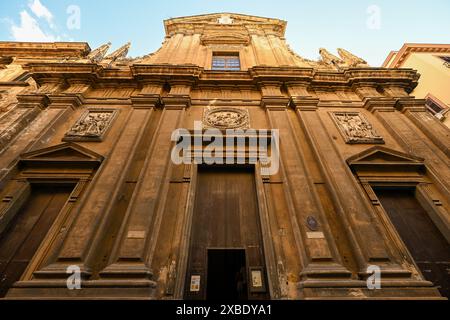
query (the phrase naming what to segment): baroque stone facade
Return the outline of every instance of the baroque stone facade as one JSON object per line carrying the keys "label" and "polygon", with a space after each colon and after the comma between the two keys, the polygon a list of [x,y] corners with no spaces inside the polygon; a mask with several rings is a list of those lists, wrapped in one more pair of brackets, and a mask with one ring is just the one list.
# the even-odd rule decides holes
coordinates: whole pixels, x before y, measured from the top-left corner
{"label": "baroque stone facade", "polygon": [[[231,13],[175,18],[164,21],[166,37],[158,51],[138,58],[126,57],[130,43],[109,54],[110,42],[93,51],[86,43],[28,43],[0,42],[0,189],[2,201],[0,207],[0,297],[7,299],[63,298],[202,299],[215,297],[221,280],[240,281],[235,298],[267,299],[392,298],[441,299],[448,291],[450,205],[449,130],[426,111],[425,101],[409,95],[420,79],[416,70],[375,68],[346,50],[338,49],[339,57],[321,48],[319,61],[304,59],[289,48],[284,37],[286,21]],[[253,129],[256,133],[279,130],[279,144],[271,143],[271,151],[279,150],[279,170],[274,174],[259,169],[268,167],[264,158],[256,163],[213,165],[198,163],[175,164],[171,159],[174,130],[181,128],[192,134],[195,120],[202,123],[204,129]],[[67,280],[72,271],[81,278],[81,290],[67,288]],[[381,289],[368,287],[374,267],[380,269]],[[247,145],[239,152],[247,159],[252,151]],[[212,68],[218,56],[222,70]]]}

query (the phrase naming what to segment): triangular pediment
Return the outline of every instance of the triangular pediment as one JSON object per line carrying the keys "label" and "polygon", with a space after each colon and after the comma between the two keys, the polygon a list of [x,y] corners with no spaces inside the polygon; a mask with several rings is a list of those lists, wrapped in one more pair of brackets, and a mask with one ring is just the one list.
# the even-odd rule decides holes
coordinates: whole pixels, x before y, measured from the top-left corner
{"label": "triangular pediment", "polygon": [[424,159],[398,151],[394,150],[384,147],[379,146],[375,146],[366,150],[347,159],[347,163],[351,166],[362,165],[406,165],[423,166],[424,162],[423,163]]}
{"label": "triangular pediment", "polygon": [[35,161],[44,162],[100,162],[103,160],[102,156],[94,152],[75,143],[69,142],[71,143],[64,143],[57,145],[37,150],[20,155],[20,162],[37,162]]}

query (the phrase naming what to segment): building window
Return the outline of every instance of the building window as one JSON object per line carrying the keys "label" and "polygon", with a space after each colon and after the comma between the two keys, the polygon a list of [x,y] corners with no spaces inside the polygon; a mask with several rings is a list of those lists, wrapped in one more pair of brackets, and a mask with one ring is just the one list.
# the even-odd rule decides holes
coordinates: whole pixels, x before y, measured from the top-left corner
{"label": "building window", "polygon": [[449,68],[450,68],[450,56],[440,56],[438,57],[444,61],[444,65]]}
{"label": "building window", "polygon": [[429,112],[430,112],[439,119],[442,119],[444,115],[448,110],[449,108],[443,103],[438,99],[433,96],[429,95],[427,95],[425,105]]}
{"label": "building window", "polygon": [[212,70],[237,71],[240,71],[240,66],[239,53],[213,53],[212,64]]}

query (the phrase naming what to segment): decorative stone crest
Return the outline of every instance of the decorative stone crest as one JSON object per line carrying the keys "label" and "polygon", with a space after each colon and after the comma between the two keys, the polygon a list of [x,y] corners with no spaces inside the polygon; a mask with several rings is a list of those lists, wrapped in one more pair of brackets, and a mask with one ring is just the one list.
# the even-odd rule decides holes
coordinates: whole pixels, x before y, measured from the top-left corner
{"label": "decorative stone crest", "polygon": [[249,115],[248,110],[230,107],[217,107],[205,109],[203,116],[203,127],[206,128],[231,129],[248,129],[250,124],[249,119]]}
{"label": "decorative stone crest", "polygon": [[232,24],[233,22],[233,20],[230,15],[227,15],[226,14],[222,15],[218,20],[218,23],[221,24]]}
{"label": "decorative stone crest", "polygon": [[377,134],[373,127],[368,121],[361,113],[357,112],[329,112],[332,118],[339,129],[343,137],[348,144],[366,143],[371,144],[383,144],[384,142],[383,138]]}
{"label": "decorative stone crest", "polygon": [[101,141],[106,132],[110,128],[111,124],[117,113],[117,110],[107,109],[89,109],[81,115],[81,116],[68,132],[64,136],[63,141]]}

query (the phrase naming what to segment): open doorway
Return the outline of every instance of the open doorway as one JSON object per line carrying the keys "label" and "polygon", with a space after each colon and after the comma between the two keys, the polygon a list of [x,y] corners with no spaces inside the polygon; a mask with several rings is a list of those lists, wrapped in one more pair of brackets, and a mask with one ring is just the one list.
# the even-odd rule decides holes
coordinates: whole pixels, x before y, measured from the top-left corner
{"label": "open doorway", "polygon": [[244,249],[208,249],[208,256],[207,289],[207,300],[248,300],[247,288],[246,259]]}
{"label": "open doorway", "polygon": [[[199,166],[193,212],[189,254],[184,290],[184,298],[188,300],[223,299],[229,300],[244,299],[257,300],[269,298],[269,293],[266,286],[265,263],[256,187],[255,182],[255,167],[243,166]],[[236,277],[241,277],[245,283],[249,275],[243,275],[253,268],[258,268],[253,273],[258,274],[256,286],[248,285],[248,289],[241,289],[240,294],[236,293],[237,283]]]}

